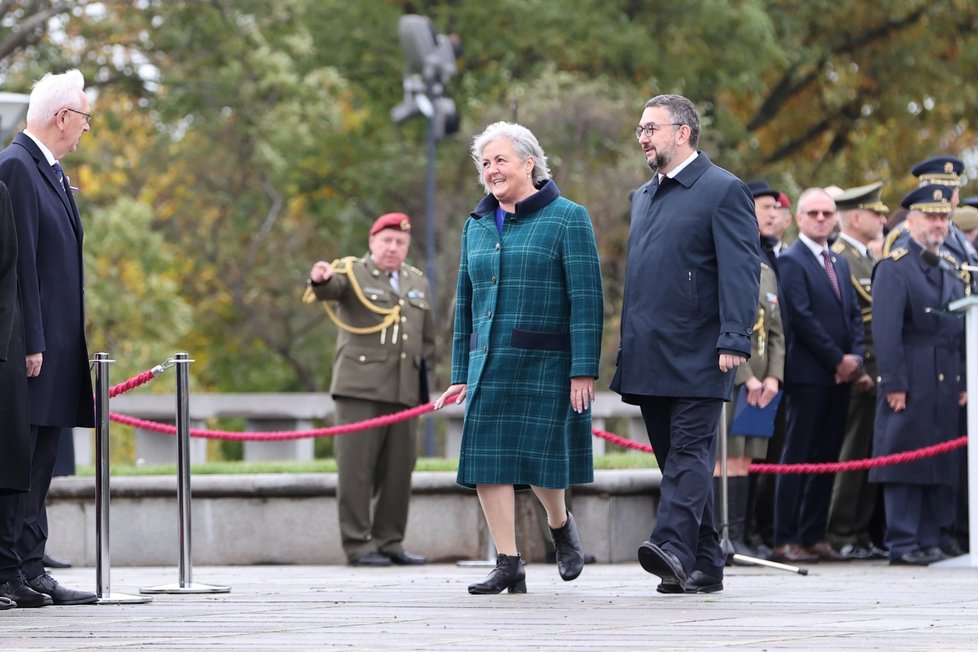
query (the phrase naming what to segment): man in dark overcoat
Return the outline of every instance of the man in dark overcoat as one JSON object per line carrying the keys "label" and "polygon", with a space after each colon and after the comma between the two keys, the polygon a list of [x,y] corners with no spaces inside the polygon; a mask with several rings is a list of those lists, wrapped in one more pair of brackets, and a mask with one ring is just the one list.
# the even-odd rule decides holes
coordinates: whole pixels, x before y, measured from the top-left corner
{"label": "man in dark overcoat", "polygon": [[25,367],[24,335],[17,278],[17,250],[16,231],[7,187],[0,181],[0,398],[0,481],[0,494],[26,492],[30,485],[30,439],[28,411],[27,377]]}
{"label": "man in dark overcoat", "polygon": [[[315,263],[310,273],[309,298],[326,302],[339,329],[330,392],[335,402],[337,424],[353,423],[402,411],[428,401],[427,362],[434,355],[434,329],[429,282],[418,269],[404,263],[410,246],[411,221],[405,213],[388,213],[377,218],[369,232],[369,255]],[[420,565],[426,562],[425,557],[404,551],[403,542],[407,526],[412,475],[417,455],[417,421],[413,418],[339,437],[333,441],[338,473],[337,497],[342,546],[350,564],[358,566]]]}
{"label": "man in dark overcoat", "polygon": [[627,402],[640,406],[662,475],[657,521],[649,539],[639,549],[639,561],[645,570],[662,578],[657,591],[666,593],[721,591],[724,560],[714,522],[712,477],[716,456],[717,429],[723,401],[731,399],[735,368],[750,357],[752,328],[756,315],[760,267],[758,229],[752,197],[746,185],[696,149],[701,126],[695,106],[685,96],[661,95],[648,100],[636,134],[654,178],[633,193],[617,371],[610,387]]}
{"label": "man in dark overcoat", "polygon": [[[851,382],[862,367],[864,356],[862,315],[854,288],[848,281],[851,272],[846,258],[830,251],[828,239],[836,223],[836,204],[823,189],[811,188],[803,192],[797,203],[796,217],[800,237],[778,260],[784,291],[784,303],[789,315],[789,331],[785,372],[785,389],[787,404],[787,433],[781,460],[783,464],[838,461],[846,424]],[[834,478],[827,474],[784,474],[776,476],[774,541],[776,559],[792,562],[812,562],[822,559],[840,561],[845,559],[825,541],[827,516]]]}
{"label": "man in dark overcoat", "polygon": [[0,497],[0,594],[10,597],[22,607],[50,604],[87,604],[98,600],[94,593],[64,588],[45,572],[42,562],[47,535],[45,500],[50,484],[62,427],[94,427],[94,403],[85,330],[82,224],[69,180],[58,160],[75,150],[82,135],[89,130],[90,104],[84,92],[84,78],[75,70],[45,77],[36,83],[29,100],[27,126],[0,155],[0,178],[8,187],[17,230],[19,283],[21,287],[30,409],[30,431],[32,450],[30,492],[17,496]]}
{"label": "man in dark overcoat", "polygon": [[[916,188],[904,198],[902,205],[909,210],[907,222],[909,236],[905,247],[895,248],[877,267],[873,285],[873,334],[879,371],[879,391],[873,453],[878,456],[904,452],[954,439],[958,436],[958,407],[965,404],[963,352],[964,320],[943,311],[947,304],[964,296],[970,286],[954,269],[958,262],[944,247],[951,210],[951,189],[943,184]],[[885,540],[892,564],[925,565],[943,558],[939,546],[940,532],[956,486],[958,467],[955,457],[947,454],[870,470],[870,480],[882,483],[887,525]],[[937,261],[938,256],[947,263],[943,268]],[[924,259],[929,252],[933,266]]]}

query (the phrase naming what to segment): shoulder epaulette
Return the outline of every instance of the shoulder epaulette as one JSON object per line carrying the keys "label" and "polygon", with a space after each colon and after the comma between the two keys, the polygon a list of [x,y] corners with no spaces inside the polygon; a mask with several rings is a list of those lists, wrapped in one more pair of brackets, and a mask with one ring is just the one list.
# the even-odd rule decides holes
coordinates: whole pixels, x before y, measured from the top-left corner
{"label": "shoulder epaulette", "polygon": [[909,250],[903,247],[899,247],[891,251],[887,257],[888,258],[894,260],[894,261],[899,260],[908,254]]}
{"label": "shoulder epaulette", "polygon": [[424,273],[419,269],[413,266],[408,264],[404,264],[404,267],[418,275],[418,276],[423,277]]}
{"label": "shoulder epaulette", "polygon": [[959,262],[952,254],[945,250],[940,250],[940,256],[953,264],[953,266],[957,267],[961,266]]}
{"label": "shoulder epaulette", "polygon": [[339,258],[332,261],[331,264],[335,272],[342,273],[346,273],[347,269],[358,259],[354,256],[346,256],[348,257]]}
{"label": "shoulder epaulette", "polygon": [[845,245],[838,239],[831,247],[831,249],[834,253],[841,254],[845,251]]}

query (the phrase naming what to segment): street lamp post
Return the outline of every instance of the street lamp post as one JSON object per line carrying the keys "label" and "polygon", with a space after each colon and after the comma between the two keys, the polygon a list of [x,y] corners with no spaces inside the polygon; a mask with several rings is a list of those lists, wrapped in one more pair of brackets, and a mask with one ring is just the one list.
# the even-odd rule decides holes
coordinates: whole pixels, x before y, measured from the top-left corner
{"label": "street lamp post", "polygon": [[[429,281],[431,310],[436,309],[436,224],[435,195],[436,189],[435,162],[437,141],[458,130],[458,117],[453,100],[443,94],[445,85],[456,72],[455,49],[449,37],[436,33],[429,18],[417,15],[404,15],[399,22],[399,38],[409,66],[403,78],[404,100],[391,110],[391,116],[396,124],[420,114],[427,119],[426,139],[425,230],[426,273]],[[425,423],[424,448],[425,456],[434,455],[436,440],[433,419],[427,419]]]}

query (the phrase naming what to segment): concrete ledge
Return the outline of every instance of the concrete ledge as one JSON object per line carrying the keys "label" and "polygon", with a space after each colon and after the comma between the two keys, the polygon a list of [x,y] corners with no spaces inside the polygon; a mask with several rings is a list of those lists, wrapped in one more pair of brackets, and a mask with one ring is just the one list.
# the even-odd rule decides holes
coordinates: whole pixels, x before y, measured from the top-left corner
{"label": "concrete ledge", "polygon": [[[263,474],[259,475],[203,475],[192,478],[192,561],[209,565],[250,564],[345,564],[338,531],[335,474]],[[657,470],[596,471],[594,484],[575,486],[572,491],[573,508],[585,546],[601,562],[634,561],[636,548],[653,528],[661,476]],[[179,520],[175,476],[138,476],[111,478],[110,547],[112,565],[135,566],[178,564],[179,555]],[[416,472],[413,479],[411,513],[404,547],[438,561],[487,558],[486,528],[475,492],[457,486],[454,472]],[[55,477],[47,500],[50,528],[49,549],[53,554],[87,566],[95,565],[95,478]],[[547,529],[542,509],[528,492],[517,499],[518,535],[523,556],[532,561],[543,559]]]}

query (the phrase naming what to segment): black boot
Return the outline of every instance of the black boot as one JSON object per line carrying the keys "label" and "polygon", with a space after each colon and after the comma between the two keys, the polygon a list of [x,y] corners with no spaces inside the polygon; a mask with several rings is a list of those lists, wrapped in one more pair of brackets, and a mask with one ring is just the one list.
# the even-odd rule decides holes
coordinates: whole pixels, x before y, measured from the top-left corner
{"label": "black boot", "polygon": [[556,529],[550,528],[555,550],[555,555],[560,577],[566,581],[574,580],[581,574],[584,564],[584,553],[574,517],[568,511],[566,522],[561,528]]}
{"label": "black boot", "polygon": [[482,581],[468,586],[469,594],[499,594],[505,589],[510,593],[526,593],[525,574],[524,566],[520,555],[511,556],[499,554],[497,558],[496,568]]}

